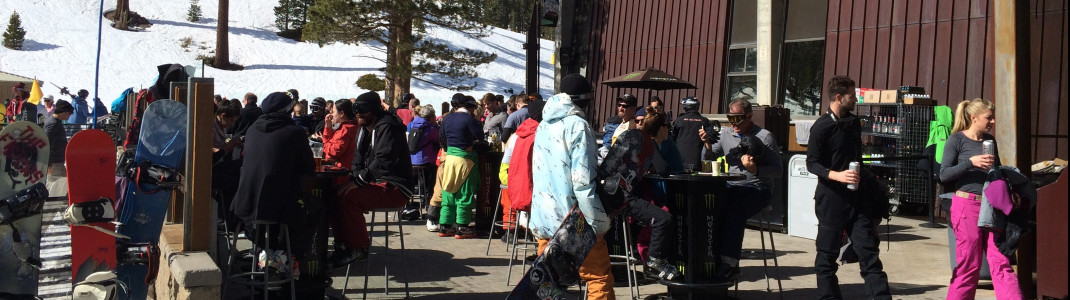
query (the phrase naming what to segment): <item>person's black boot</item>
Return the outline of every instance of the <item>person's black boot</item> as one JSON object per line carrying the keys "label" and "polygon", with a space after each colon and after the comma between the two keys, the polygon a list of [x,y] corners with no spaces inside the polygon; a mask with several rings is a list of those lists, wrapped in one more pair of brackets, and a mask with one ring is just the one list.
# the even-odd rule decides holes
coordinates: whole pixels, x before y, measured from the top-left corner
{"label": "person's black boot", "polygon": [[654,257],[649,257],[647,261],[646,260],[647,273],[651,273],[662,279],[670,281],[678,280],[682,278],[682,276],[675,266],[668,262],[667,260]]}

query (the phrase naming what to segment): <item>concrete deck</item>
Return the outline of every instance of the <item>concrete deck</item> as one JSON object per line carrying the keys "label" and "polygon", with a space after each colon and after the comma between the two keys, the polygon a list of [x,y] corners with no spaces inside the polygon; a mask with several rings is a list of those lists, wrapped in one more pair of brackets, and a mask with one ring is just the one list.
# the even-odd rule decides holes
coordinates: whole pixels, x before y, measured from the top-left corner
{"label": "concrete deck", "polygon": [[[461,240],[439,237],[427,231],[422,223],[410,222],[405,227],[406,259],[411,292],[414,297],[422,299],[504,299],[513,286],[506,286],[508,254],[503,243],[497,240],[492,241],[490,255],[485,255],[487,239]],[[948,254],[947,228],[931,229],[920,227],[921,219],[893,217],[888,236],[884,225],[880,226],[881,240],[892,240],[891,245],[881,243],[881,255],[895,299],[945,299],[951,272]],[[812,267],[816,251],[812,240],[775,233],[775,239],[783,288],[783,299],[816,299],[816,279]],[[399,299],[404,297],[400,275],[393,269],[400,264],[396,234],[390,239],[391,250],[387,255],[371,256],[371,267],[373,275],[370,279],[368,299]],[[779,299],[775,280],[771,281],[773,292],[767,292],[761,259],[745,259],[741,262],[742,272],[738,295],[739,299]],[[838,272],[843,295],[847,299],[864,299],[866,295],[857,263],[842,266]],[[350,299],[360,299],[363,285],[364,263],[356,263],[346,296]],[[748,230],[744,244],[745,251],[762,249],[758,231]],[[341,298],[345,269],[333,273],[333,288],[327,295]],[[995,299],[990,281],[982,280],[976,299]],[[383,259],[391,265],[390,295],[383,295]],[[641,286],[641,297],[666,292],[665,287],[655,283]],[[628,299],[628,288],[617,287],[616,294],[618,299]],[[519,267],[514,267],[511,281],[516,282],[522,275]],[[373,240],[374,245],[382,246],[383,238],[377,234]]]}

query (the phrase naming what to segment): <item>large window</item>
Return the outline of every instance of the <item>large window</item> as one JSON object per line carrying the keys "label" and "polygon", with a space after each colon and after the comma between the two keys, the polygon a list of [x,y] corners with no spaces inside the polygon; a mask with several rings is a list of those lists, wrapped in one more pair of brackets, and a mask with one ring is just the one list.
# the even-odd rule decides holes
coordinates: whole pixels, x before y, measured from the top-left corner
{"label": "large window", "polygon": [[781,48],[781,64],[779,80],[778,101],[791,111],[792,115],[820,115],[825,46],[824,35],[825,23],[814,20],[813,16],[827,16],[827,1],[819,0],[795,0],[787,2],[787,21],[785,22],[784,41]]}
{"label": "large window", "polygon": [[783,105],[794,115],[819,115],[822,92],[823,69],[825,40],[815,40],[785,43],[782,48],[782,62],[780,84],[780,95],[779,99],[783,99]]}
{"label": "large window", "polygon": [[756,42],[757,0],[737,0],[733,1],[729,55],[728,56],[724,98],[720,103],[720,113],[727,113],[729,104],[735,99],[743,98],[755,102],[757,94],[757,47]]}

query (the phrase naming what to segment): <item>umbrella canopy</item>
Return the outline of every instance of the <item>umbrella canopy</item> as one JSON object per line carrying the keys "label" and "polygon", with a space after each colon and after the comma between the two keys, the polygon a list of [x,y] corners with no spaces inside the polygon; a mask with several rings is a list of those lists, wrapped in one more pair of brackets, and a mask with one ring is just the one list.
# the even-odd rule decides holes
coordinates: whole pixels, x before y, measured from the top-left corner
{"label": "umbrella canopy", "polygon": [[602,83],[613,88],[638,88],[654,90],[689,89],[697,89],[694,85],[678,78],[663,71],[652,68],[633,72],[614,78],[603,81]]}

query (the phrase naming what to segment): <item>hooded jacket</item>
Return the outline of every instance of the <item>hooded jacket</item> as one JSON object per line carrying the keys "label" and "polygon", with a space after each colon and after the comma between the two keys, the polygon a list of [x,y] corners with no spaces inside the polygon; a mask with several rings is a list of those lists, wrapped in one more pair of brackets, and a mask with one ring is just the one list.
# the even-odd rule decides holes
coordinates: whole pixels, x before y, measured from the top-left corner
{"label": "hooded jacket", "polygon": [[526,211],[530,210],[532,199],[533,188],[532,183],[532,154],[535,137],[540,122],[531,119],[527,119],[519,125],[515,134],[516,137],[509,162],[508,179],[508,190],[511,206],[515,209]]}
{"label": "hooded jacket", "polygon": [[[991,231],[996,233],[995,245],[1004,256],[1011,257],[1016,252],[1018,243],[1021,238],[1035,229],[1035,206],[1037,198],[1037,188],[1033,182],[1016,168],[1004,166],[1000,166],[989,171],[982,196],[980,212],[978,218],[978,227]],[[1019,207],[1013,207],[1013,203],[1005,203],[1008,195],[999,196],[993,193],[1000,189],[988,189],[993,184],[1007,185],[1004,190],[1012,194],[1018,195],[1021,202]]]}
{"label": "hooded jacket", "polygon": [[237,192],[231,206],[235,214],[245,220],[264,220],[282,222],[291,219],[292,212],[296,209],[301,190],[299,183],[302,176],[314,173],[314,163],[311,150],[305,136],[305,131],[294,123],[288,114],[282,113],[264,114],[249,127],[246,135],[244,164],[241,171]]}
{"label": "hooded jacket", "polygon": [[567,94],[559,94],[547,99],[543,112],[543,121],[538,126],[533,145],[532,156],[533,191],[531,228],[535,236],[541,239],[550,239],[568,214],[573,206],[577,206],[597,235],[604,234],[610,227],[610,221],[595,191],[597,170],[596,144],[592,131],[581,110],[575,106]]}
{"label": "hooded jacket", "polygon": [[405,127],[399,118],[389,113],[383,113],[369,129],[359,128],[356,139],[356,149],[352,164],[352,180],[359,185],[371,183],[389,183],[403,191],[408,197],[411,192],[409,189],[412,176],[412,170],[405,133]]}
{"label": "hooded jacket", "polygon": [[421,140],[419,142],[421,146],[418,152],[414,154],[410,154],[411,163],[414,165],[432,164],[435,160],[439,143],[438,131],[438,127],[434,121],[430,121],[421,117],[417,116],[408,124],[408,130],[422,130]]}

